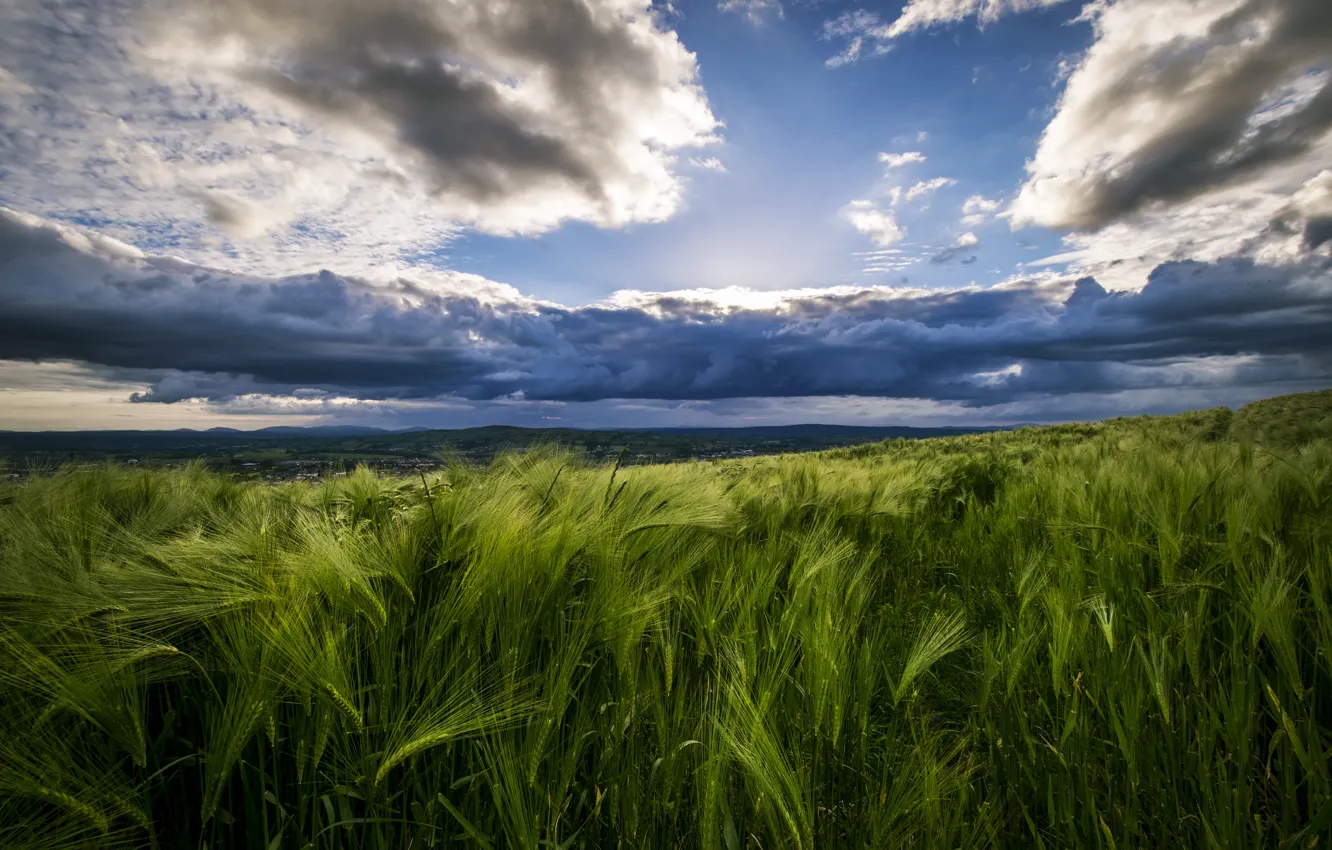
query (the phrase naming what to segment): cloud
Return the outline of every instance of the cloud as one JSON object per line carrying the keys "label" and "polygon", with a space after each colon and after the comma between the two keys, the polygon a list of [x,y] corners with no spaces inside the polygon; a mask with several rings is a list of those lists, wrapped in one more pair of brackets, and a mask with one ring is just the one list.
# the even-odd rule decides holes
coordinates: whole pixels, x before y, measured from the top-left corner
{"label": "cloud", "polygon": [[689,160],[690,165],[696,168],[725,173],[727,169],[720,159],[713,157],[704,158],[698,157],[694,157]]}
{"label": "cloud", "polygon": [[202,191],[199,195],[208,221],[229,234],[244,238],[256,238],[281,222],[284,217],[283,211],[248,201],[223,191]]}
{"label": "cloud", "polygon": [[952,245],[932,257],[930,262],[935,265],[942,265],[957,261],[964,265],[975,262],[977,258],[971,250],[979,245],[979,239],[972,232],[965,232],[958,237]]}
{"label": "cloud", "polygon": [[962,206],[963,217],[962,224],[968,227],[977,227],[992,218],[1001,205],[1001,201],[988,199],[979,194],[968,197]]}
{"label": "cloud", "polygon": [[876,14],[862,10],[847,11],[836,18],[824,22],[820,36],[827,41],[846,40],[846,46],[841,52],[825,61],[826,66],[834,68],[857,61],[866,55],[875,56],[885,54],[891,50],[890,41],[881,35],[885,30],[882,19]]}
{"label": "cloud", "polygon": [[1258,190],[1279,188],[1268,184],[1276,176],[1301,183],[1332,162],[1332,8],[1325,0],[1124,0],[1088,5],[1083,17],[1094,25],[1096,40],[1069,76],[1057,108],[1028,167],[1028,178],[1013,206],[1015,224],[1094,230],[1141,212],[1156,212],[1232,187],[1259,182]]}
{"label": "cloud", "polygon": [[884,164],[885,169],[889,170],[915,163],[922,163],[926,161],[926,157],[923,153],[916,151],[899,153],[880,153],[878,157],[879,161]]}
{"label": "cloud", "polygon": [[855,200],[842,210],[842,214],[856,230],[870,237],[875,244],[884,247],[890,246],[900,241],[905,237],[905,233],[891,212],[877,209],[870,200]]}
{"label": "cloud", "polygon": [[[862,262],[862,274],[885,274],[901,271],[914,265],[921,259],[899,248],[889,248],[863,252],[857,252],[853,255]],[[810,294],[827,295],[828,291]]]}
{"label": "cloud", "polygon": [[675,152],[714,143],[719,126],[698,79],[698,63],[648,0],[547,0],[540,2],[393,0],[65,0],[59,3],[0,3],[0,50],[7,74],[0,85],[2,204],[105,227],[126,240],[204,263],[237,262],[254,271],[281,274],[335,259],[360,269],[404,267],[412,255],[436,250],[464,227],[497,234],[540,233],[571,219],[608,227],[669,218],[682,202]]}
{"label": "cloud", "polygon": [[[1294,215],[1295,224],[1299,229],[1304,249],[1312,251],[1332,241],[1332,170],[1324,170],[1310,180],[1293,196],[1289,209]],[[1283,218],[1278,216],[1278,222]]]}
{"label": "cloud", "polygon": [[784,17],[784,9],[781,0],[718,0],[718,9],[723,12],[739,13],[752,23],[761,24],[773,17],[780,19]]}
{"label": "cloud", "polygon": [[1015,280],[990,289],[915,290],[873,287],[768,295],[745,306],[705,293],[627,293],[608,303],[578,309],[520,298],[510,288],[467,276],[377,284],[330,272],[279,278],[242,275],[142,253],[84,231],[7,212],[0,214],[0,360],[78,363],[110,380],[142,384],[140,404],[266,397],[382,401],[523,399],[525,403],[636,399],[665,401],[859,396],[926,399],[979,407],[1068,394],[1326,383],[1332,373],[1332,273],[1326,261],[1270,267],[1246,261],[1166,264],[1155,270],[1140,293],[1109,293],[1097,283],[1047,275]]}
{"label": "cloud", "polygon": [[[1101,419],[1131,411],[1166,414],[1224,404],[1235,406],[1283,392],[1297,392],[1309,386],[1299,380],[1256,386],[1202,385],[1092,393],[1049,395],[983,405],[943,401],[856,396],[760,397],[683,401],[610,399],[587,402],[512,401],[473,401],[458,399],[367,400],[332,396],[250,394],[227,399],[157,404],[134,404],[125,399],[141,385],[111,381],[93,371],[71,364],[0,361],[0,401],[5,412],[5,427],[18,430],[81,430],[91,428],[205,428],[220,425],[238,428],[333,423],[399,428],[416,426],[457,428],[504,424],[533,427],[642,428],[796,424],[816,422],[858,425],[970,425]],[[1234,368],[1236,362],[1214,358],[1212,368]]]}
{"label": "cloud", "polygon": [[958,182],[954,178],[939,177],[920,182],[907,189],[905,193],[905,200],[909,202],[920,198],[927,197],[942,188],[954,185]]}
{"label": "cloud", "polygon": [[903,8],[899,16],[887,29],[886,38],[896,38],[916,30],[927,29],[943,25],[959,23],[974,16],[981,26],[994,22],[1004,15],[1052,7],[1066,0],[910,0]]}
{"label": "cloud", "polygon": [[1072,274],[1094,275],[1105,287],[1116,290],[1138,289],[1149,271],[1164,262],[1191,259],[1210,262],[1241,254],[1263,264],[1279,265],[1294,264],[1332,256],[1332,244],[1317,238],[1332,209],[1327,193],[1332,181],[1327,169],[1309,176],[1310,162],[1299,162],[1270,170],[1262,179],[1220,189],[1206,195],[1158,209],[1148,209],[1090,232],[1073,232],[1064,237],[1065,252],[1030,265],[1066,264]]}
{"label": "cloud", "polygon": [[824,24],[823,35],[828,40],[841,39],[847,42],[842,52],[826,61],[828,65],[834,67],[856,61],[862,57],[881,55],[891,50],[893,41],[912,32],[960,22],[975,17],[981,26],[994,22],[1004,15],[1052,7],[1066,0],[908,0],[897,18],[888,24],[879,15],[863,10],[850,11]]}

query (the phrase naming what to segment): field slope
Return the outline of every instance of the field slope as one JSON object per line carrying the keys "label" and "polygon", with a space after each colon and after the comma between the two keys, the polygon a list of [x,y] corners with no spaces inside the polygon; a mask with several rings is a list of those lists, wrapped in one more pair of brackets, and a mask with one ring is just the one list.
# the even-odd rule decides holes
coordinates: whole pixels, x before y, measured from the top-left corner
{"label": "field slope", "polygon": [[1245,406],[1236,413],[1231,428],[1235,438],[1288,447],[1298,446],[1320,439],[1332,439],[1332,389],[1323,391],[1276,397]]}
{"label": "field slope", "polygon": [[1287,417],[1322,404],[1321,397],[1226,410],[847,448],[816,454],[616,470],[550,451],[504,456],[486,470],[461,466],[420,479],[383,478],[366,471],[316,484],[255,485],[204,472],[84,468],[0,485],[0,847],[483,848],[1312,847],[1332,826],[1332,443],[1316,425],[1288,439]]}

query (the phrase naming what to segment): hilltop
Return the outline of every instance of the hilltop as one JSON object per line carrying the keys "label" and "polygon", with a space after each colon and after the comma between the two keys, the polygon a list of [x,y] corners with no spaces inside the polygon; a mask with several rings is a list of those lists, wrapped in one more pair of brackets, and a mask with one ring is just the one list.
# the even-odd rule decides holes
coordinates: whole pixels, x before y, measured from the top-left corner
{"label": "hilltop", "polygon": [[1235,438],[1287,447],[1293,447],[1332,437],[1332,389],[1315,392],[1280,396],[1246,405],[1237,412],[1231,426],[1231,433]]}

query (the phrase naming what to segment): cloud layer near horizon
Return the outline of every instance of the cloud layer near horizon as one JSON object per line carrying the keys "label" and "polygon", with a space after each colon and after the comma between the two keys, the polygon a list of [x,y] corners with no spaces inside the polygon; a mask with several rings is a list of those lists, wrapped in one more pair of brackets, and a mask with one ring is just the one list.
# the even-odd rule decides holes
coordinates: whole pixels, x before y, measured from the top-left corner
{"label": "cloud layer near horizon", "polygon": [[147,402],[322,394],[357,399],[516,399],[576,402],[603,399],[713,400],[754,397],[875,396],[993,405],[1039,396],[1143,389],[1329,380],[1332,372],[1332,274],[1326,262],[1276,268],[1246,262],[1169,264],[1158,269],[1141,292],[1110,294],[1091,279],[1030,278],[992,288],[933,291],[874,288],[767,296],[766,303],[726,305],[719,296],[621,293],[608,304],[577,308],[523,299],[506,287],[467,277],[377,284],[329,272],[284,278],[237,275],[142,253],[111,240],[3,210],[0,214],[0,360],[78,362],[152,387],[136,400]]}

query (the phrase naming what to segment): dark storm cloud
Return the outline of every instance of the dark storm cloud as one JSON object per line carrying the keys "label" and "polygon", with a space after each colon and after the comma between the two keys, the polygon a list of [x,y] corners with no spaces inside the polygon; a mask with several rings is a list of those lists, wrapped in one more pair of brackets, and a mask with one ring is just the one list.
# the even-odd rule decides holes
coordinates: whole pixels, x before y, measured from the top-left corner
{"label": "dark storm cloud", "polygon": [[[1159,267],[1139,294],[1109,294],[1089,278],[1070,285],[1035,281],[984,290],[900,293],[880,290],[799,298],[778,309],[722,309],[695,301],[660,298],[635,308],[568,308],[549,304],[486,301],[458,292],[439,292],[405,280],[384,287],[329,272],[279,279],[241,277],[161,258],[139,258],[121,247],[0,214],[0,359],[80,362],[144,380],[153,387],[138,400],[168,402],[195,397],[223,400],[248,393],[288,394],[307,389],[368,399],[406,399],[445,396],[570,401],[628,398],[672,400],[854,395],[922,398],[991,405],[1029,396],[1271,379],[1332,377],[1332,274],[1327,267],[1272,268],[1248,263],[1176,263]],[[1211,358],[1249,355],[1218,378]]]}
{"label": "dark storm cloud", "polygon": [[1305,224],[1303,235],[1305,248],[1311,251],[1332,240],[1332,217],[1310,218]]}

